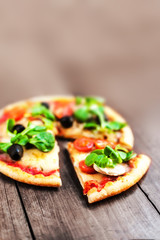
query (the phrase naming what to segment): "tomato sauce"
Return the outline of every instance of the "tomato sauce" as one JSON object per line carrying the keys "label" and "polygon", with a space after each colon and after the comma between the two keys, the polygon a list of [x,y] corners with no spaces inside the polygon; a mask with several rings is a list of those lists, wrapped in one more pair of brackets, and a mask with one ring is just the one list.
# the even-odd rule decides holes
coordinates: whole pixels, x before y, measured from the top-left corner
{"label": "tomato sauce", "polygon": [[12,166],[18,168],[27,173],[33,175],[41,174],[46,177],[51,175],[59,171],[59,169],[54,170],[50,171],[47,171],[45,172],[41,170],[38,170],[36,167],[24,166],[21,164],[17,162],[13,162],[8,156],[9,155],[3,154],[1,154],[0,157],[0,161],[2,161],[6,163],[7,165]]}
{"label": "tomato sauce", "polygon": [[99,183],[97,180],[93,180],[87,181],[85,182],[84,187],[83,193],[85,194],[89,193],[87,192],[94,187],[96,187],[98,192],[100,192],[104,187],[106,183],[110,182],[114,182],[117,178],[118,177],[109,176],[105,176],[107,177],[103,177],[103,178]]}

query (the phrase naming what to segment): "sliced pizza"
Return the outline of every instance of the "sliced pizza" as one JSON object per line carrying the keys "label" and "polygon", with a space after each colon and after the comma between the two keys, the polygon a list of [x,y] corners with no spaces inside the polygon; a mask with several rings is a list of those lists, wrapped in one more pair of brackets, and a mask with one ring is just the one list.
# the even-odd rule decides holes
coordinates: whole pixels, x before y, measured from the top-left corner
{"label": "sliced pizza", "polygon": [[78,177],[83,189],[83,193],[88,196],[88,202],[91,203],[101,200],[120,193],[128,189],[138,182],[141,179],[148,169],[151,162],[151,159],[147,156],[142,154],[138,155],[134,154],[133,151],[130,151],[122,145],[110,142],[106,140],[98,140],[87,138],[80,138],[72,142],[68,142],[68,150],[74,167]]}
{"label": "sliced pizza", "polygon": [[56,129],[54,126],[54,116],[45,103],[41,102],[28,101],[24,101],[8,106],[1,111],[0,124],[0,172],[18,181],[26,183],[40,186],[57,187],[61,186],[61,181],[59,171],[59,147],[54,137],[54,133],[56,133]]}

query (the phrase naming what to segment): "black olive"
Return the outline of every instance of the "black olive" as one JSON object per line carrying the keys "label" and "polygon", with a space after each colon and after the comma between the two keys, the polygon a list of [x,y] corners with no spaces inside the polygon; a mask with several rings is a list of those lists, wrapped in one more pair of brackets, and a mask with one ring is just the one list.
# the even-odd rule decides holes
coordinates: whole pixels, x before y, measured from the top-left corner
{"label": "black olive", "polygon": [[9,147],[7,151],[9,155],[12,159],[16,161],[21,159],[21,158],[23,155],[23,149],[21,145],[17,144],[13,144],[13,145]]}
{"label": "black olive", "polygon": [[49,104],[46,102],[41,102],[41,105],[47,108],[48,110],[49,108]]}
{"label": "black olive", "polygon": [[26,149],[30,149],[34,148],[34,145],[30,143],[27,143],[25,146]]}
{"label": "black olive", "polygon": [[74,119],[73,118],[72,116],[65,116],[61,118],[60,121],[61,125],[65,128],[70,128],[73,124]]}
{"label": "black olive", "polygon": [[17,133],[21,133],[25,128],[24,126],[20,124],[16,124],[16,126],[15,124],[12,130],[13,133],[16,129]]}

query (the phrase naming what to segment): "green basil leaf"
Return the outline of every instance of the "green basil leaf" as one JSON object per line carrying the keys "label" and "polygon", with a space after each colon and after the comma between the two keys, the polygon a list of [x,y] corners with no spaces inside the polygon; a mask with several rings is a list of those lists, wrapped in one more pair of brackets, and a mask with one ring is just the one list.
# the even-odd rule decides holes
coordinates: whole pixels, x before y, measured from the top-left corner
{"label": "green basil leaf", "polygon": [[85,164],[88,166],[90,166],[94,164],[96,157],[97,159],[97,154],[93,153],[91,153],[86,157],[85,162]]}
{"label": "green basil leaf", "polygon": [[14,144],[19,144],[23,146],[25,146],[28,142],[29,140],[27,136],[25,135],[20,134],[22,133],[18,133],[17,135],[12,138],[11,139],[11,143]]}
{"label": "green basil leaf", "polygon": [[98,155],[96,159],[95,163],[98,167],[105,168],[108,162],[108,158],[104,155]]}
{"label": "green basil leaf", "polygon": [[4,152],[7,152],[8,148],[13,144],[10,143],[0,143],[0,150]]}
{"label": "green basil leaf", "polygon": [[88,123],[85,123],[84,128],[89,129],[97,129],[99,127],[96,123],[92,122]]}
{"label": "green basil leaf", "polygon": [[52,120],[53,122],[55,120],[55,116],[53,115],[51,111],[44,106],[40,104],[35,105],[32,109],[32,116],[43,115],[48,119]]}
{"label": "green basil leaf", "polygon": [[108,157],[118,162],[118,163],[122,163],[122,160],[118,152],[117,152],[109,146],[106,146],[104,150],[104,154]]}
{"label": "green basil leaf", "polygon": [[13,119],[8,119],[7,122],[7,131],[8,135],[12,136],[16,135],[15,134],[14,135],[12,131],[15,124],[15,120]]}
{"label": "green basil leaf", "polygon": [[127,157],[127,153],[122,151],[118,151],[119,154],[122,160],[125,160]]}
{"label": "green basil leaf", "polygon": [[128,149],[121,146],[122,145],[117,145],[115,149],[116,151],[120,151],[118,150],[128,153]]}
{"label": "green basil leaf", "polygon": [[134,151],[131,151],[127,153],[127,156],[125,160],[123,161],[127,161],[131,160],[131,159],[136,157],[138,155],[132,152]]}
{"label": "green basil leaf", "polygon": [[34,137],[29,140],[29,142],[39,149],[40,151],[47,152],[52,150],[55,144],[55,139],[53,135],[51,133],[47,132],[42,132],[38,134]]}
{"label": "green basil leaf", "polygon": [[74,117],[79,121],[83,122],[87,121],[87,120],[90,116],[90,115],[86,107],[84,107],[77,109],[74,113]]}
{"label": "green basil leaf", "polygon": [[44,126],[34,126],[33,128],[29,130],[26,134],[31,137],[32,136],[39,134],[38,133],[46,131],[46,127]]}
{"label": "green basil leaf", "polygon": [[100,105],[105,103],[103,102],[105,102],[103,98],[99,97],[95,97],[89,96],[85,98],[86,102],[86,103],[90,105],[95,104]]}
{"label": "green basil leaf", "polygon": [[78,96],[74,99],[76,100],[76,104],[79,105],[83,103],[84,102],[84,98],[79,96]]}
{"label": "green basil leaf", "polygon": [[98,155],[104,154],[104,149],[95,149],[97,150],[93,150],[92,153],[96,153]]}
{"label": "green basil leaf", "polygon": [[128,124],[126,123],[125,123],[114,121],[110,121],[112,122],[105,122],[105,127],[111,130],[117,131],[122,129],[123,128]]}
{"label": "green basil leaf", "polygon": [[42,118],[42,122],[43,121],[46,128],[50,130],[54,129],[53,128],[53,123],[50,119],[44,118]]}

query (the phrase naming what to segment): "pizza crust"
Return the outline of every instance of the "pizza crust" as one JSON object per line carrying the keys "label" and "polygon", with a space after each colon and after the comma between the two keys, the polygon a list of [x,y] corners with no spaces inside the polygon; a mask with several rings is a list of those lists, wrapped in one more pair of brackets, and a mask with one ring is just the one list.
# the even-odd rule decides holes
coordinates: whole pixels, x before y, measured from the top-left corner
{"label": "pizza crust", "polygon": [[59,172],[57,172],[49,176],[45,176],[41,174],[34,175],[27,173],[23,171],[19,168],[18,167],[14,167],[10,166],[5,163],[1,161],[0,162],[0,172],[9,177],[17,181],[29,184],[41,186],[52,187],[58,187],[62,185],[61,180],[59,174]]}
{"label": "pizza crust", "polygon": [[[129,161],[131,162],[133,166],[129,172],[122,176],[119,176],[117,180],[113,182],[107,182],[105,186],[99,193],[95,187],[89,190],[87,194],[89,204],[90,203],[91,203],[102,200],[111,196],[117,195],[118,194],[128,189],[138,182],[143,176],[147,171],[151,162],[151,160],[148,156],[144,155],[137,155],[139,156],[132,160]],[[68,143],[68,150],[74,167],[80,182],[83,188],[84,188],[85,182],[90,180],[94,180],[101,181],[102,179],[105,175],[99,173],[93,174],[88,174],[84,173],[80,170],[79,165],[78,163],[82,160],[84,160],[86,156],[86,153],[79,153],[79,155],[78,156],[78,151],[73,147],[73,143]]]}

